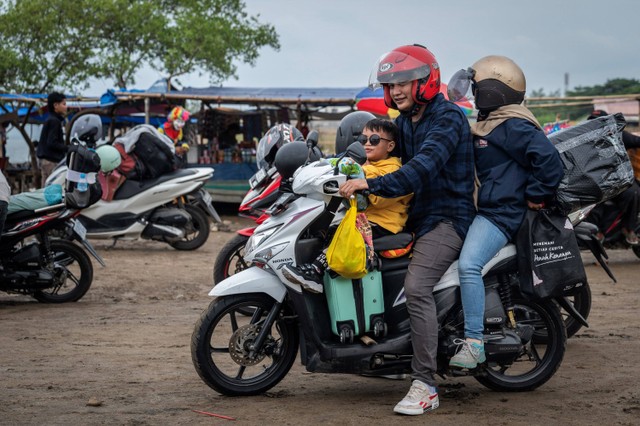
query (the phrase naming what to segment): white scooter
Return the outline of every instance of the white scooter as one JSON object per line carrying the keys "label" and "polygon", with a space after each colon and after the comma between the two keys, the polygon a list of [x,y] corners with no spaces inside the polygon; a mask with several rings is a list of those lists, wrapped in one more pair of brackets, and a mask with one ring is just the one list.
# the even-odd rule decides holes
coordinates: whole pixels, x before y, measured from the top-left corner
{"label": "white scooter", "polygon": [[[78,218],[87,230],[87,239],[114,239],[114,245],[117,240],[135,240],[140,238],[166,242],[177,250],[193,250],[199,248],[207,241],[209,234],[209,222],[205,212],[217,223],[222,222],[212,204],[211,196],[203,187],[205,183],[212,175],[214,170],[210,168],[191,168],[177,170],[154,179],[140,181],[126,180],[118,190],[111,201],[100,200],[93,205],[83,210]],[[47,185],[64,179],[67,167],[58,167],[47,181]]]}
{"label": "white scooter", "polygon": [[[98,239],[113,239],[115,243],[118,239],[133,240],[141,238],[165,242],[179,250],[193,250],[202,246],[208,239],[210,230],[207,215],[211,216],[214,222],[223,223],[212,205],[211,195],[202,187],[215,171],[210,168],[190,168],[173,171],[155,178],[138,181],[126,179],[118,189],[111,201],[101,200],[83,210],[78,218],[87,231],[86,237]],[[75,123],[71,131],[72,136],[88,146],[95,146],[95,136],[101,134],[99,117],[95,117],[96,124],[90,121],[94,118],[87,115],[82,120]],[[77,176],[72,176],[65,163],[61,163],[47,180],[46,185],[55,183],[64,184],[65,179],[76,180]],[[156,129],[150,129],[154,134]]]}
{"label": "white scooter", "polygon": [[178,170],[150,180],[140,181],[126,180],[118,190],[112,201],[101,200],[92,206],[83,210],[79,219],[86,228],[88,237],[97,239],[132,240],[140,238],[166,242],[177,250],[193,250],[199,248],[207,241],[209,234],[209,222],[202,209],[191,204],[185,200],[187,196],[194,197],[206,208],[211,208],[217,217],[211,203],[211,198],[208,192],[202,188],[204,184],[213,174],[213,170],[209,168],[194,168]]}
{"label": "white scooter", "polygon": [[[362,280],[334,281],[325,276],[325,295],[306,292],[284,266],[288,264],[298,265],[315,259],[324,246],[327,233],[341,200],[338,195],[338,186],[347,178],[325,160],[309,164],[293,174],[293,165],[282,171],[276,158],[276,165],[285,182],[293,175],[292,183],[270,209],[270,217],[256,229],[246,245],[244,258],[250,267],[218,283],[208,295],[215,297],[195,326],[191,341],[192,359],[199,375],[208,386],[225,395],[253,395],[265,392],[285,377],[300,350],[300,359],[308,371],[377,375],[409,373],[411,358],[410,329],[403,284],[409,261],[409,255],[393,259],[381,258],[379,269],[370,274],[381,278],[383,284]],[[452,371],[447,363],[456,350],[455,340],[465,336],[456,261],[434,288],[439,330],[438,371],[441,376],[467,374],[489,388],[500,391],[526,391],[539,387],[552,377],[561,364],[566,344],[565,327],[555,300],[529,300],[519,292],[515,247],[510,243],[498,253],[483,270],[485,283],[485,347],[487,363],[469,372]],[[411,234],[401,233],[373,241],[375,251],[403,248],[412,240]],[[276,155],[299,160],[293,151],[304,144],[287,144]],[[355,143],[346,150],[351,158],[367,158],[362,145]],[[346,307],[355,302],[355,308],[342,311],[331,306]],[[303,149],[302,162],[307,157]],[[379,293],[370,293],[375,287]]]}

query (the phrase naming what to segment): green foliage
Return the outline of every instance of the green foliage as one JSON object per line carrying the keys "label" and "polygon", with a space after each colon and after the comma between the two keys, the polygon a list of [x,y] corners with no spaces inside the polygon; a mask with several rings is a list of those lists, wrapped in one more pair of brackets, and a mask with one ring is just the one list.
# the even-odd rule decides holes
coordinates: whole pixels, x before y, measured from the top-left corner
{"label": "green foliage", "polygon": [[45,2],[36,0],[21,0],[19,1],[2,1],[0,5],[3,12],[0,16],[0,37],[3,41],[0,53],[3,59],[0,63],[0,88],[5,91],[22,92],[41,92],[52,86],[62,88],[84,87],[88,78],[93,74],[92,59],[94,54],[89,44],[85,43],[86,35],[91,30],[82,13],[83,8],[91,2],[84,0],[77,0],[73,2],[62,0],[49,0]]}
{"label": "green foliage", "polygon": [[134,84],[134,74],[146,65],[166,73],[169,78],[193,72],[207,73],[213,83],[235,76],[237,61],[254,64],[260,49],[265,46],[279,49],[278,37],[273,26],[261,23],[245,11],[245,4],[239,0],[183,0],[179,2],[166,0],[75,0],[71,2],[63,0],[0,0],[0,37],[4,40],[0,50],[3,60],[0,64],[0,90],[12,92],[46,92],[55,89],[80,90],[86,88],[88,79],[93,77],[111,79],[119,88]]}
{"label": "green foliage", "polygon": [[148,1],[112,0],[92,3],[90,13],[93,17],[95,30],[93,43],[95,51],[99,53],[96,57],[98,64],[98,74],[94,77],[100,77],[113,80],[117,87],[124,88],[135,83],[134,76],[139,69],[151,60],[154,51],[160,43],[159,39],[163,34],[168,25],[168,17],[158,9],[156,2]]}
{"label": "green foliage", "polygon": [[611,95],[634,94],[640,93],[640,80],[633,79],[616,78],[608,80],[604,85],[586,86],[579,86],[572,90],[567,92],[567,96],[600,96]]}
{"label": "green foliage", "polygon": [[278,39],[273,26],[259,23],[258,19],[247,14],[244,10],[244,2],[237,0],[185,0],[180,2],[165,2],[172,4],[171,14],[172,18],[167,29],[161,35],[161,44],[157,46],[153,54],[154,60],[169,77],[179,76],[196,70],[208,73],[211,83],[218,83],[230,77],[235,76],[236,68],[234,60],[255,65],[259,49],[264,46],[269,46],[275,49],[279,49]]}
{"label": "green foliage", "polygon": [[554,91],[547,94],[545,94],[544,90],[545,89],[541,88],[536,90],[532,90],[528,95],[530,97],[560,97],[561,95],[560,91],[559,89]]}

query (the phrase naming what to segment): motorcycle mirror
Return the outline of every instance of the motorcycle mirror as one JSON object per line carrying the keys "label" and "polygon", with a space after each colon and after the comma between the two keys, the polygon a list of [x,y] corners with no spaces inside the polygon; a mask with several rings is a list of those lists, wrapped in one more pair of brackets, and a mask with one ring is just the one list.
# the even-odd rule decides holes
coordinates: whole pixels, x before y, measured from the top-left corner
{"label": "motorcycle mirror", "polygon": [[363,146],[360,142],[354,142],[350,144],[344,152],[338,156],[337,155],[338,160],[336,163],[334,170],[334,175],[339,175],[339,164],[340,160],[346,157],[350,157],[360,165],[364,165],[367,161],[366,152]]}
{"label": "motorcycle mirror", "polygon": [[345,152],[346,156],[350,157],[360,165],[364,165],[367,161],[367,157],[366,152],[363,146],[360,142],[354,142],[348,146]]}
{"label": "motorcycle mirror", "polygon": [[306,140],[307,146],[310,148],[317,146],[319,138],[319,134],[317,130],[313,130],[308,133]]}

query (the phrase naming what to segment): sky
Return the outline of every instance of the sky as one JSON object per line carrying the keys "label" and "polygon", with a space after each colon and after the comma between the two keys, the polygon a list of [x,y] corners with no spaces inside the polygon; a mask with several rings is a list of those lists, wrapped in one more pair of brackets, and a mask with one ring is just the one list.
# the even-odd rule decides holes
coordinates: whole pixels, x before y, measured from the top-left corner
{"label": "sky", "polygon": [[[605,83],[608,79],[619,78],[640,79],[640,2],[636,0],[546,0],[525,1],[509,0],[445,0],[245,0],[247,14],[258,15],[259,22],[272,24],[279,35],[281,49],[262,48],[254,67],[238,63],[237,79],[231,78],[221,84],[230,87],[365,87],[374,64],[381,55],[401,45],[418,43],[428,47],[438,60],[445,84],[458,69],[468,67],[483,56],[495,54],[511,57],[526,74],[528,91],[543,89],[546,94],[565,90],[565,73],[568,73],[568,89]],[[136,75],[136,88],[146,89],[163,76],[156,71],[145,69]],[[178,79],[183,87],[206,87],[211,85],[206,75],[200,76],[194,74]],[[91,84],[91,94],[100,94],[110,87],[106,81],[96,81]]]}

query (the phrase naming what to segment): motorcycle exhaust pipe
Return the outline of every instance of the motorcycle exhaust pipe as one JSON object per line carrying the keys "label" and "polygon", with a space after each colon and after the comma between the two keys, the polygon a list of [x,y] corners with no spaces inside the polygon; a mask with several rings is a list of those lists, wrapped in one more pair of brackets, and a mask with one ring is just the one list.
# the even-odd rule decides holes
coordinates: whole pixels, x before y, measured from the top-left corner
{"label": "motorcycle exhaust pipe", "polygon": [[184,237],[185,235],[184,231],[178,228],[166,225],[162,225],[151,223],[144,231],[144,235],[152,239],[175,238],[179,239]]}

